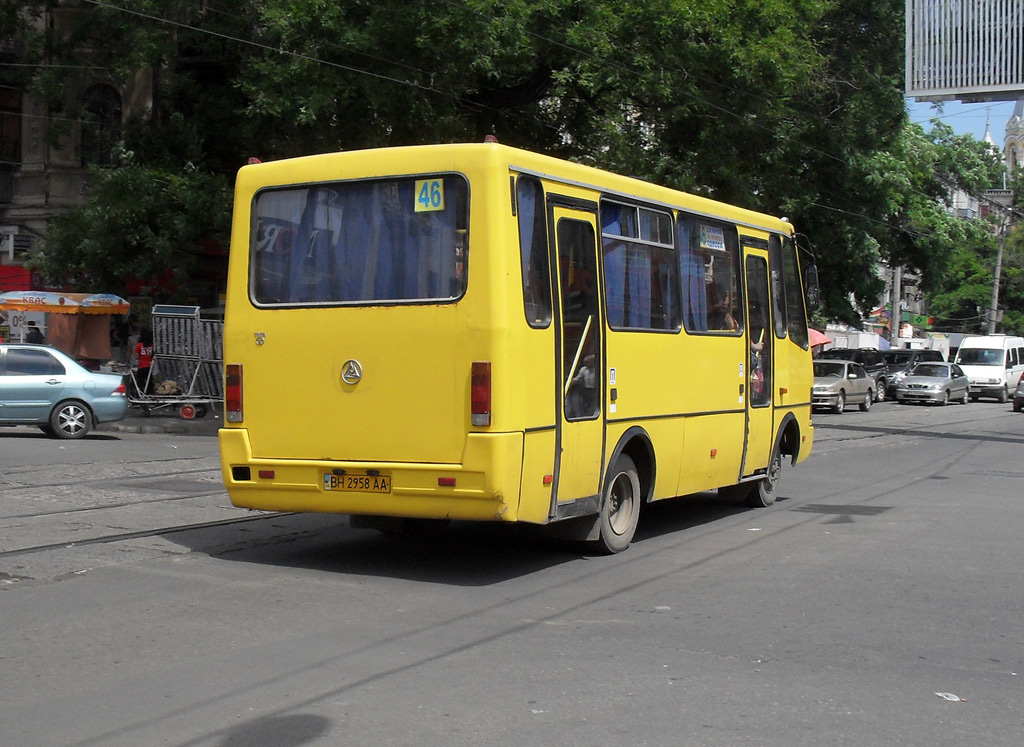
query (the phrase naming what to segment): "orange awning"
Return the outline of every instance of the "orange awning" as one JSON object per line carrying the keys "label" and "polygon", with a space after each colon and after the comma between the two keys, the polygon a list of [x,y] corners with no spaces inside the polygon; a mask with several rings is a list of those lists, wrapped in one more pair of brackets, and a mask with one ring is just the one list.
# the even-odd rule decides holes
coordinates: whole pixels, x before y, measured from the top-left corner
{"label": "orange awning", "polygon": [[36,311],[69,314],[123,314],[129,312],[130,304],[124,298],[111,294],[65,293],[29,290],[31,291],[13,291],[0,294],[0,310],[11,311]]}

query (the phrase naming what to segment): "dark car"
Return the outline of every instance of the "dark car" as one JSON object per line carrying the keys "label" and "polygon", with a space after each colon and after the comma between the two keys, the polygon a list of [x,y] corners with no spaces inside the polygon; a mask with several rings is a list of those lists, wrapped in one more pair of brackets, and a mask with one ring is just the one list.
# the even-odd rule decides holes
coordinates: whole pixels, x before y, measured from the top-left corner
{"label": "dark car", "polygon": [[842,348],[834,348],[824,351],[818,356],[818,360],[844,360],[856,362],[862,366],[874,382],[875,401],[881,401],[885,398],[888,382],[888,366],[880,351],[873,348],[860,348],[856,349]]}
{"label": "dark car", "polygon": [[1013,398],[1012,404],[1014,412],[1021,412],[1024,408],[1024,374],[1022,374]]}
{"label": "dark car", "polygon": [[886,362],[888,367],[887,396],[895,397],[896,389],[899,383],[913,367],[922,362],[942,362],[946,361],[939,350],[928,350],[903,348],[881,351],[881,355]]}
{"label": "dark car", "polygon": [[84,437],[96,423],[123,419],[127,409],[127,399],[121,375],[91,372],[63,352],[46,346],[26,344],[0,344],[0,425],[36,425],[50,436],[72,439]]}

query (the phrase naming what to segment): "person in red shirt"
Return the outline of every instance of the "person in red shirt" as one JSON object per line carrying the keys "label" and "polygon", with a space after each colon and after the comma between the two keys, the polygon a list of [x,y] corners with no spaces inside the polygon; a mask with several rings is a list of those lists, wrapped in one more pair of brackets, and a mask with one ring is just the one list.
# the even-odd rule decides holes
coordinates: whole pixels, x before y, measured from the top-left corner
{"label": "person in red shirt", "polygon": [[138,342],[134,347],[132,354],[136,364],[135,382],[140,393],[151,394],[153,390],[153,383],[151,373],[154,351],[153,337],[150,329],[146,328],[141,331]]}

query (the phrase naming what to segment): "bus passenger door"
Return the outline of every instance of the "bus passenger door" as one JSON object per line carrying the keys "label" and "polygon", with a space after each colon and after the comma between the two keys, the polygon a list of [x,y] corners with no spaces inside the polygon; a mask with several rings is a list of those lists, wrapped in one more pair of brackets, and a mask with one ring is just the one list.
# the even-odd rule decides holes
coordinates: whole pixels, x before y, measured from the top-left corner
{"label": "bus passenger door", "polygon": [[600,315],[596,215],[592,212],[553,205],[550,224],[553,228],[552,277],[558,291],[556,350],[557,395],[556,468],[551,515],[557,503],[598,495],[600,487],[604,442],[603,391],[603,321]]}
{"label": "bus passenger door", "polygon": [[774,335],[772,330],[769,300],[769,281],[767,258],[761,255],[748,253],[745,258],[745,267],[748,323],[746,327],[748,353],[746,383],[747,387],[746,408],[747,424],[742,476],[746,477],[766,468],[769,462],[774,437],[772,395],[774,359],[773,354]]}

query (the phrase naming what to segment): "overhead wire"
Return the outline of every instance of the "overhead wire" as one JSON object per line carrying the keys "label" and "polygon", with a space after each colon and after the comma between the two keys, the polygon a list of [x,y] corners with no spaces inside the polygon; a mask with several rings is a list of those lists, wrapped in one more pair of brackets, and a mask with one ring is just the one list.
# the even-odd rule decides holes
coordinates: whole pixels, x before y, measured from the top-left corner
{"label": "overhead wire", "polygon": [[[98,0],[86,0],[90,5],[120,12],[197,33],[205,34],[240,44],[391,83],[412,88],[458,101],[479,110],[501,111],[511,116],[550,128],[550,124],[531,116],[516,112],[509,112],[477,102],[470,102],[459,94],[442,90],[430,85],[324,59],[314,55],[274,46],[256,41]],[[752,120],[692,91],[681,91],[681,93],[711,110],[736,119],[740,119],[784,141],[789,142],[806,151],[853,168],[860,168],[849,160],[810,145],[768,126]],[[587,51],[547,36],[526,30],[526,34],[550,44],[558,46],[582,57],[608,64],[614,69],[629,75],[639,76],[638,72],[628,66],[602,59]],[[915,232],[905,226],[894,225],[857,211],[814,202],[808,205],[838,212],[892,229],[922,236],[933,235],[926,232]],[[424,75],[425,71],[388,58],[371,55],[336,44],[329,44],[335,48]],[[694,76],[689,72],[670,66],[668,69],[736,94],[737,90],[718,82]],[[450,0],[443,0],[447,4],[486,17],[497,17]],[[242,17],[216,8],[207,3],[204,8],[226,17],[244,21]],[[760,98],[756,94],[742,93],[743,96]],[[916,194],[932,199],[927,195],[914,189]]]}
{"label": "overhead wire", "polygon": [[[312,55],[266,44],[178,21],[97,0],[84,0],[94,6],[117,11],[187,30],[216,37],[283,55],[396,84],[410,87],[457,101],[470,108],[484,109],[494,111],[504,111],[478,102],[470,102],[458,94],[442,90],[432,84],[426,85],[414,80],[403,79],[331,61]],[[414,67],[383,58],[356,52],[363,56],[424,74],[426,72]],[[550,129],[551,125],[533,117],[527,117],[512,111],[511,116],[518,119],[523,119]],[[228,17],[240,18],[233,14],[221,13]]]}
{"label": "overhead wire", "polygon": [[[680,90],[681,93],[712,110],[749,124],[782,140],[793,144],[806,152],[814,153],[827,159],[855,169],[859,167],[849,160],[807,144],[773,128],[751,120],[690,90]],[[592,53],[548,36],[524,29],[525,34],[544,42],[557,46],[582,57],[609,65],[620,72],[635,76],[640,76],[635,70],[627,66],[600,58]],[[807,203],[818,207],[827,209],[854,217],[894,230],[903,231],[915,236],[935,236],[929,232],[917,231],[906,226],[892,224],[856,211],[814,203]],[[669,66],[673,71],[736,95],[764,100],[759,94],[741,91],[716,81],[695,75],[690,71],[685,71]],[[466,7],[464,3],[453,0],[442,0],[449,6],[470,12],[485,18],[495,19],[496,15],[486,13],[482,10]],[[930,200],[930,196],[918,190],[913,190],[915,194]]]}

